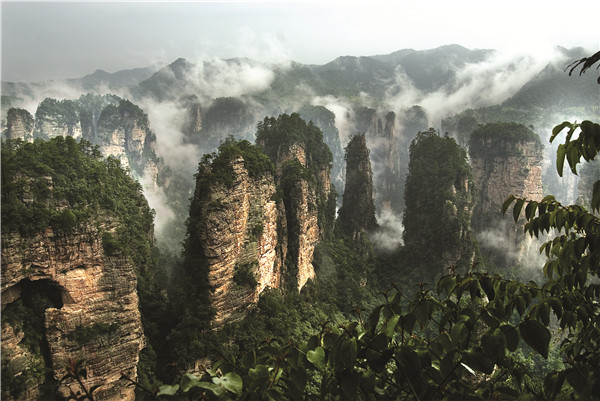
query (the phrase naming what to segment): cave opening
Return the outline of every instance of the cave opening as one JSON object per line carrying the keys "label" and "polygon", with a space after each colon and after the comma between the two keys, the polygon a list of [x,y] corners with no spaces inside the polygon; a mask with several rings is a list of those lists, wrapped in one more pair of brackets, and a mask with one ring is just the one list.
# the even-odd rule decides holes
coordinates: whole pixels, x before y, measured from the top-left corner
{"label": "cave opening", "polygon": [[18,298],[5,306],[2,312],[2,324],[8,324],[24,334],[19,344],[43,361],[42,373],[30,368],[12,377],[7,377],[11,370],[8,362],[3,359],[2,364],[3,388],[5,378],[8,378],[7,389],[13,396],[25,391],[23,384],[31,382],[25,378],[34,375],[38,378],[31,377],[35,382],[39,383],[40,389],[47,399],[53,399],[57,385],[53,375],[51,352],[46,338],[45,317],[45,311],[49,308],[63,308],[64,300],[68,293],[57,283],[50,279],[31,280],[23,279],[14,287],[19,294]]}

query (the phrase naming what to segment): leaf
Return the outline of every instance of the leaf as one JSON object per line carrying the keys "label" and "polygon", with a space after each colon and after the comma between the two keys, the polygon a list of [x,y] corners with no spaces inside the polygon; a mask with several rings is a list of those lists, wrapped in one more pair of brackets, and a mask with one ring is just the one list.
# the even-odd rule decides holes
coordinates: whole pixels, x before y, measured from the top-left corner
{"label": "leaf", "polygon": [[320,370],[324,370],[326,365],[325,362],[325,352],[323,348],[319,346],[314,350],[309,350],[307,353],[307,360],[313,364],[316,368]]}
{"label": "leaf", "polygon": [[357,344],[356,339],[352,338],[344,341],[341,345],[340,350],[340,359],[342,364],[345,368],[350,369],[353,367],[356,360],[357,348]]}
{"label": "leaf", "polygon": [[511,204],[515,201],[516,197],[514,195],[510,195],[504,202],[502,206],[502,213],[505,214]]}
{"label": "leaf", "polygon": [[157,396],[165,395],[172,396],[176,394],[179,389],[179,384],[174,384],[176,385],[163,385],[159,387],[159,392],[158,390]]}
{"label": "leaf", "polygon": [[438,294],[441,294],[442,290],[445,291],[447,297],[449,297],[456,285],[456,277],[454,276],[446,275],[439,280],[437,284],[437,290]]}
{"label": "leaf", "polygon": [[563,175],[564,166],[564,162],[566,154],[566,147],[563,143],[558,146],[557,153],[557,171],[559,176],[562,177]]}
{"label": "leaf", "polygon": [[481,348],[477,348],[475,349],[471,349],[463,353],[463,359],[465,363],[473,369],[482,372],[486,374],[491,374],[494,368],[494,364],[489,357],[485,354]]}
{"label": "leaf", "polygon": [[465,326],[464,323],[460,322],[461,323],[457,323],[452,327],[451,332],[451,337],[454,343],[461,344],[467,339],[468,335],[468,330]]}
{"label": "leaf", "polygon": [[214,383],[222,387],[226,390],[238,395],[242,394],[242,390],[243,384],[242,379],[237,373],[233,372],[227,372],[224,376],[220,377],[215,377],[212,379]]}
{"label": "leaf", "polygon": [[564,383],[565,377],[564,372],[552,372],[545,376],[544,383],[544,392],[550,399],[554,399],[558,395],[561,390]]}
{"label": "leaf", "polygon": [[184,393],[189,391],[191,388],[196,387],[197,383],[201,382],[200,381],[199,378],[194,375],[190,373],[186,373],[182,378],[180,382],[180,388]]}
{"label": "leaf", "polygon": [[391,317],[387,323],[385,333],[388,338],[392,337],[395,331],[397,325],[400,318],[400,317],[401,316],[396,314]]}
{"label": "leaf", "polygon": [[488,276],[482,276],[479,281],[480,281],[481,288],[483,289],[487,296],[490,301],[494,300],[495,295],[492,278]]}
{"label": "leaf", "polygon": [[506,338],[502,330],[498,328],[489,330],[481,337],[481,344],[484,351],[494,360],[500,360],[504,356],[506,347]]}
{"label": "leaf", "polygon": [[518,330],[512,325],[507,324],[501,326],[500,329],[504,334],[506,338],[506,347],[510,352],[514,352],[518,348],[519,340],[520,339]]}
{"label": "leaf", "polygon": [[519,330],[523,339],[530,347],[536,351],[546,359],[548,356],[549,345],[551,337],[550,331],[538,321],[530,319],[523,322],[519,325]]}
{"label": "leaf", "polygon": [[515,204],[513,211],[513,217],[515,222],[517,222],[519,218],[521,212],[525,202],[525,199],[518,199],[516,203]]}
{"label": "leaf", "polygon": [[381,305],[377,307],[376,307],[371,314],[368,319],[368,326],[371,332],[374,333],[378,324],[380,317],[381,311],[384,306],[385,305]]}

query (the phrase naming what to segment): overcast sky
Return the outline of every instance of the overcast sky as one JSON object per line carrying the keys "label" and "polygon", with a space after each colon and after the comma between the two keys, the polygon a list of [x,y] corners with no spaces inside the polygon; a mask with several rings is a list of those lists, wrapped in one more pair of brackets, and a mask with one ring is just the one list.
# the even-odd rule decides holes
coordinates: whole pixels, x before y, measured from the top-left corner
{"label": "overcast sky", "polygon": [[600,48],[600,36],[596,18],[600,10],[598,0],[542,1],[513,0],[493,1],[434,0],[395,1],[364,1],[175,2],[66,2],[2,2],[2,81],[36,81],[48,79],[81,77],[100,68],[108,72],[148,66],[154,63],[169,63],[180,57],[195,61],[216,58],[247,57],[274,62],[292,60],[308,64],[323,64],[343,55],[359,56],[390,53],[404,48],[427,49],[454,43],[470,48],[484,48],[531,53],[547,51],[557,45],[568,47],[582,46],[594,52]]}

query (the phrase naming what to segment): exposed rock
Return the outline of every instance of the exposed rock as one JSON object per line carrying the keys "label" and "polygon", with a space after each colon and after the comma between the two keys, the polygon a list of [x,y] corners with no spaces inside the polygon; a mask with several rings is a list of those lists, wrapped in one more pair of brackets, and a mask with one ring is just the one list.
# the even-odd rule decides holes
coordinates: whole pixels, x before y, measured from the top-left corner
{"label": "exposed rock", "polygon": [[320,237],[320,233],[318,221],[318,213],[316,205],[317,201],[315,191],[306,180],[299,180],[286,190],[286,198],[289,202],[286,202],[287,226],[288,230],[288,255],[291,259],[293,264],[297,267],[296,284],[299,291],[305,284],[308,280],[315,278],[315,272],[312,264],[315,246],[318,242]]}
{"label": "exposed rock", "polygon": [[26,109],[10,108],[7,113],[7,129],[5,135],[7,139],[15,139],[19,138],[26,141],[33,141],[34,120],[32,115]]}
{"label": "exposed rock", "polygon": [[356,135],[350,141],[346,149],[346,183],[343,198],[342,206],[339,211],[338,223],[346,233],[350,234],[355,242],[360,243],[364,234],[367,233],[377,227],[377,223],[375,215],[375,211],[371,164],[369,157],[369,150],[366,144],[366,140],[364,135]]}
{"label": "exposed rock", "polygon": [[495,255],[495,261],[498,265],[507,267],[519,261],[524,255],[526,244],[526,238],[523,234],[523,222],[515,225],[511,213],[506,216],[502,216],[502,205],[510,195],[538,201],[543,198],[542,179],[542,146],[536,134],[520,124],[488,124],[475,130],[471,138],[469,151],[478,200],[473,213],[473,227],[480,239],[481,248]]}
{"label": "exposed rock", "polygon": [[226,321],[239,318],[249,305],[256,303],[261,292],[268,287],[278,288],[280,286],[282,261],[277,256],[278,235],[277,230],[277,204],[272,198],[276,191],[272,175],[268,174],[259,178],[251,178],[244,164],[244,159],[240,157],[230,161],[233,172],[233,182],[230,186],[215,183],[203,193],[196,191],[201,207],[201,215],[200,220],[204,226],[199,233],[199,242],[207,262],[209,284],[212,289],[210,299],[215,312],[214,324],[219,325]]}
{"label": "exposed rock", "polygon": [[38,105],[35,116],[35,135],[44,138],[53,138],[59,136],[71,136],[77,139],[82,137],[82,132],[80,119],[78,110],[74,102],[70,100],[66,100],[58,101],[54,99],[47,98]]}
{"label": "exposed rock", "polygon": [[[48,356],[56,381],[65,376],[69,360],[82,361],[88,376],[82,381],[88,389],[96,385],[101,385],[95,393],[96,400],[131,400],[135,399],[134,390],[121,376],[123,372],[133,379],[137,377],[136,367],[140,350],[145,346],[136,290],[137,281],[133,266],[124,258],[107,256],[104,252],[98,226],[87,223],[74,232],[67,234],[58,233],[50,229],[31,238],[23,238],[15,233],[2,233],[2,304],[3,308],[30,287],[52,289],[60,293],[60,299],[54,301],[55,308],[45,309],[45,338],[49,347]],[[10,332],[19,333],[15,329],[3,324],[2,351],[15,356],[15,363],[26,358],[26,354]],[[60,383],[59,390],[66,398],[70,393],[71,388],[75,393],[80,389],[74,380],[68,379]],[[109,230],[108,219],[102,229]]]}

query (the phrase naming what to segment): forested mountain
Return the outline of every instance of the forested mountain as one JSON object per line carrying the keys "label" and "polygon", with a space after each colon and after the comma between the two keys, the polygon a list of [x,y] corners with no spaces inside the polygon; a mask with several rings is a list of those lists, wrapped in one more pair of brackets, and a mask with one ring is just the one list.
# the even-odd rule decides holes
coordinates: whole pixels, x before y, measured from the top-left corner
{"label": "forested mountain", "polygon": [[[409,50],[369,57],[342,56],[322,66],[293,63],[274,65],[242,58],[195,63],[181,58],[166,66],[107,74],[101,71],[67,83],[69,97],[44,92],[53,84],[3,83],[2,184],[2,397],[11,400],[73,398],[95,400],[178,398],[201,399],[358,399],[362,400],[451,399],[592,399],[600,392],[598,348],[598,206],[598,124],[598,87],[593,76],[569,77],[563,66],[586,55],[579,49],[558,49],[556,58],[542,65],[525,56],[501,63],[492,50],[471,50],[454,45],[423,51]],[[584,159],[580,181],[561,179],[565,160],[573,169]],[[571,133],[558,148],[547,141],[566,129]],[[563,206],[551,193],[569,194],[575,205]]]}

